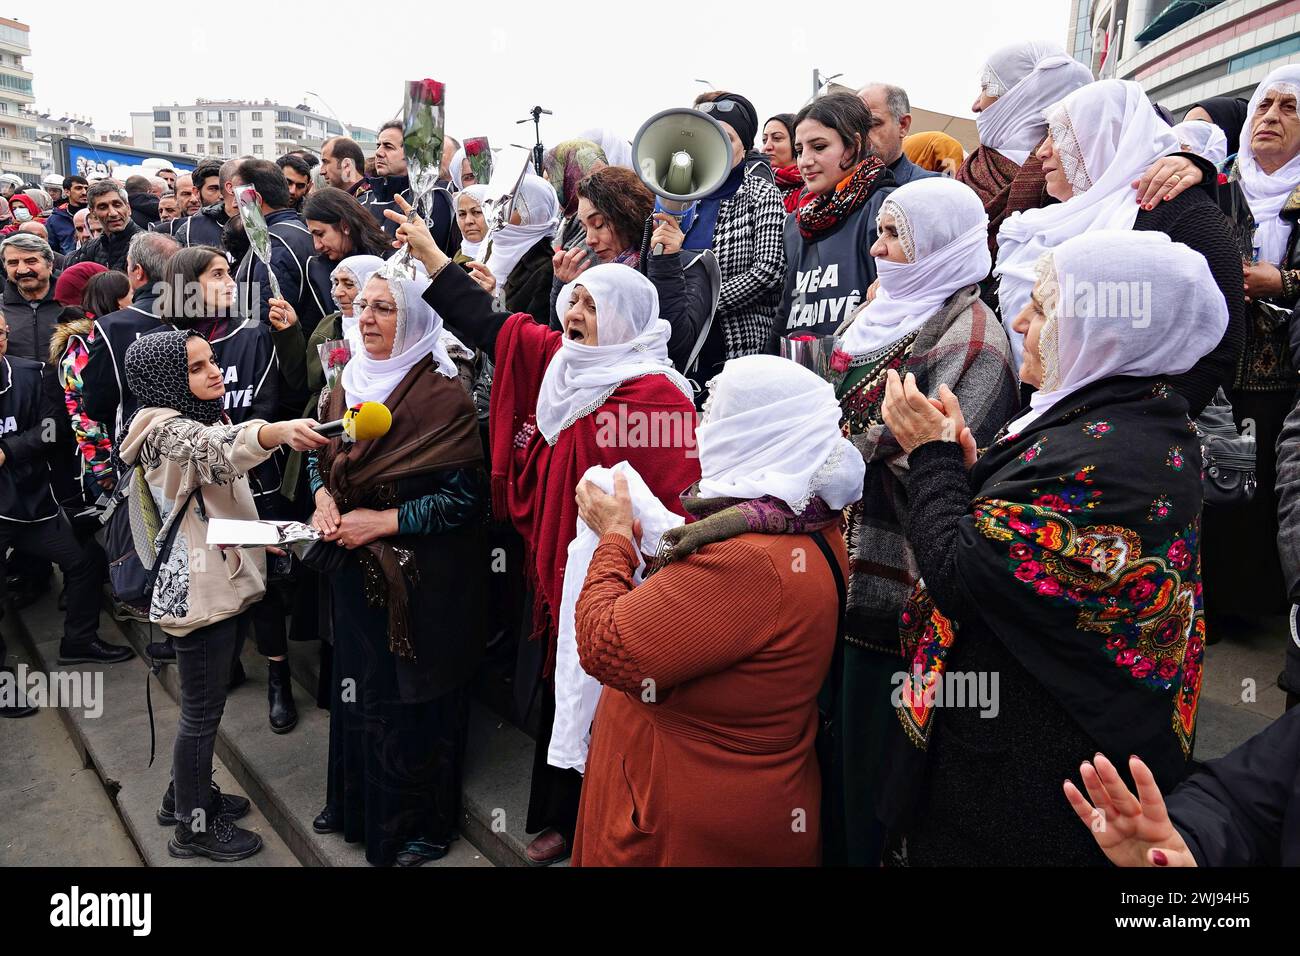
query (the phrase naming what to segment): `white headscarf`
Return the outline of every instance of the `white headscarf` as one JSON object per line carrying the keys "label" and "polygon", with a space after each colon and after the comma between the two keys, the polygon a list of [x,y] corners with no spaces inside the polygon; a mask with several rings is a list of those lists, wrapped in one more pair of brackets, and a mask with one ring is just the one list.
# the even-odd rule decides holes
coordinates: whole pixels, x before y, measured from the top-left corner
{"label": "white headscarf", "polygon": [[1249,102],[1246,120],[1241,133],[1237,165],[1239,181],[1257,225],[1257,240],[1260,247],[1260,261],[1279,265],[1285,252],[1290,226],[1279,214],[1289,193],[1300,183],[1300,153],[1271,175],[1266,173],[1257,165],[1251,145],[1251,129],[1258,105],[1266,93],[1272,90],[1300,97],[1300,65],[1287,65],[1274,70],[1256,89]]}
{"label": "white headscarf", "polygon": [[412,368],[423,359],[431,356],[438,371],[448,377],[456,377],[457,370],[446,349],[442,319],[421,297],[429,284],[428,277],[421,275],[412,280],[388,278],[380,272],[372,275],[367,285],[371,287],[378,282],[387,282],[398,309],[392,352],[388,359],[375,359],[362,347],[344,366],[342,383],[349,403],[368,401],[384,402]]}
{"label": "white headscarf", "polygon": [[633,160],[630,142],[609,129],[605,128],[593,128],[585,131],[575,138],[586,140],[599,144],[603,149],[608,165],[633,168]]}
{"label": "white headscarf", "polygon": [[462,146],[453,156],[448,173],[450,179],[455,187],[456,191],[462,191],[466,188],[463,183],[463,164],[467,157],[466,149]]}
{"label": "white headscarf", "polygon": [[1074,192],[1069,200],[1014,214],[1002,223],[998,235],[999,250],[994,274],[1000,277],[999,290],[1001,313],[1017,364],[1022,356],[1022,338],[1010,325],[1028,302],[1036,276],[1036,265],[1041,256],[1068,239],[1091,230],[1131,229],[1139,210],[1132,184],[1159,158],[1182,148],[1170,126],[1158,116],[1144,91],[1136,82],[1113,79],[1098,81],[1082,87],[1045,112],[1061,167]]}
{"label": "white headscarf", "polygon": [[1046,135],[1047,127],[1041,112],[1075,90],[1092,82],[1092,74],[1085,66],[1067,55],[1061,45],[1048,41],[1016,43],[1002,48],[990,56],[982,71],[981,88],[985,94],[999,98],[978,115],[976,121],[980,144],[995,150],[1018,165],[1023,165],[1029,154]]}
{"label": "white headscarf", "polygon": [[892,192],[882,205],[878,219],[892,214],[909,262],[897,263],[882,259],[875,259],[880,286],[874,299],[860,310],[844,336],[839,348],[855,357],[871,354],[920,328],[954,293],[985,278],[993,265],[988,247],[988,217],[980,198],[967,185],[945,177],[916,179]]}
{"label": "white headscarf", "polygon": [[840,423],[842,410],[831,385],[812,371],[787,359],[770,355],[751,355],[727,361],[721,373],[712,380],[704,414],[696,432],[701,470],[698,495],[705,498],[726,497],[749,499],[770,496],[783,500],[795,513],[803,513],[814,495],[821,498],[831,509],[839,509],[862,498],[865,466],[861,453],[841,434]]}
{"label": "white headscarf", "polygon": [[1227,139],[1225,133],[1214,123],[1209,121],[1191,120],[1176,124],[1172,128],[1180,143],[1196,154],[1208,160],[1218,169],[1227,159]]}
{"label": "white headscarf", "polygon": [[668,353],[671,325],[659,317],[658,295],[655,286],[637,270],[610,262],[590,268],[561,289],[556,305],[562,317],[577,287],[584,286],[596,304],[598,346],[585,345],[565,337],[561,347],[551,359],[541,382],[536,413],[537,425],[547,442],[553,445],[559,434],[579,419],[595,412],[624,381],[649,374],[665,374],[689,401],[694,399],[691,386],[672,366]]}
{"label": "white headscarf", "polygon": [[514,197],[513,208],[522,216],[520,225],[507,224],[492,235],[490,252],[485,264],[495,277],[501,290],[515,267],[524,254],[541,240],[554,235],[559,221],[559,203],[554,188],[544,179],[530,172],[524,176]]}
{"label": "white headscarf", "polygon": [[[457,214],[459,210],[460,196],[464,195],[472,197],[475,203],[481,208],[489,193],[488,185],[484,184],[478,184],[465,188],[455,195]],[[462,236],[461,251],[472,260],[481,261],[479,257],[483,246],[483,241],[472,242]],[[500,277],[498,281],[503,282],[505,277]]]}
{"label": "white headscarf", "polygon": [[[384,260],[378,256],[368,255],[354,255],[341,260],[330,273],[331,285],[335,280],[340,272],[346,272],[353,277],[356,288],[354,299],[362,296],[362,292],[369,277],[383,265]],[[363,347],[358,329],[359,319],[355,311],[349,310],[348,314],[341,314],[341,330],[343,338],[349,342],[354,352]]]}
{"label": "white headscarf", "polygon": [[1016,434],[1063,399],[1087,385],[1114,376],[1171,376],[1185,372],[1220,343],[1229,323],[1226,303],[1203,255],[1156,231],[1096,230],[1068,240],[1044,256],[1039,268],[1047,320],[1040,334],[1039,349],[1043,370],[1042,386],[1031,398],[1030,410],[1007,427]]}

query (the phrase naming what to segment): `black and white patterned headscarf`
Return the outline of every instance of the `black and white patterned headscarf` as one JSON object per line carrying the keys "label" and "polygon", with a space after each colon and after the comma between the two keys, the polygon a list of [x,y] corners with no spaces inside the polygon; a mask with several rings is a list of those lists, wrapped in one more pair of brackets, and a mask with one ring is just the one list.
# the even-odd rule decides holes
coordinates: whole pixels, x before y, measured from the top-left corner
{"label": "black and white patterned headscarf", "polygon": [[[175,330],[140,336],[127,350],[124,361],[128,388],[139,399],[139,407],[158,407],[175,409],[183,416],[208,426],[223,420],[224,398],[201,400],[192,393],[189,386],[187,342],[192,337],[203,338],[196,330]],[[123,426],[123,435],[129,430],[130,421]]]}

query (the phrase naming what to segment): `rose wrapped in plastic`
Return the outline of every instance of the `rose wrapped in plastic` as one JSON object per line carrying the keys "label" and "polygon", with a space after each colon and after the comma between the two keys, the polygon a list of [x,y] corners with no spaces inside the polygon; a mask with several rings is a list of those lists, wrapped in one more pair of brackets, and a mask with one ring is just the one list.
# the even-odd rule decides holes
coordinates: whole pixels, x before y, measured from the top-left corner
{"label": "rose wrapped in plastic", "polygon": [[487,137],[474,137],[466,140],[464,148],[477,184],[485,185],[490,182],[493,170],[493,158]]}
{"label": "rose wrapped in plastic", "polygon": [[273,298],[282,298],[276,277],[271,267],[271,253],[269,228],[261,211],[261,197],[252,185],[236,186],[234,190],[239,214],[252,250],[257,257],[267,268],[268,279]]}

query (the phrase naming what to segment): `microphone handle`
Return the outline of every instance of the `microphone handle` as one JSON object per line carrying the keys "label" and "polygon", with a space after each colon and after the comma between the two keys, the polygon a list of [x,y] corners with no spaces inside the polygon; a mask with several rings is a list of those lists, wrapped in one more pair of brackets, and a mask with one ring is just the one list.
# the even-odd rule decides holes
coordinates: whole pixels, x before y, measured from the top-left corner
{"label": "microphone handle", "polygon": [[653,254],[656,256],[662,255],[664,247],[663,243],[656,243],[654,247]]}
{"label": "microphone handle", "polygon": [[333,438],[338,437],[344,434],[344,422],[342,418],[331,422],[321,423],[313,426],[312,430],[326,438]]}

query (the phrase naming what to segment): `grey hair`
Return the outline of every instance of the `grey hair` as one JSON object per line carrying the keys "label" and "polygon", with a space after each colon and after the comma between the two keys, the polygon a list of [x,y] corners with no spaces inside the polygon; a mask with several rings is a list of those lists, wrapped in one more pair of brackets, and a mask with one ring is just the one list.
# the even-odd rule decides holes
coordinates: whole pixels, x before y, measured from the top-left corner
{"label": "grey hair", "polygon": [[15,232],[0,243],[0,255],[3,255],[3,250],[12,247],[27,252],[39,252],[52,266],[54,259],[53,251],[47,240],[32,233]]}
{"label": "grey hair", "polygon": [[161,177],[157,176],[149,177],[151,186],[156,187],[161,186],[165,191],[171,189],[167,181]]}
{"label": "grey hair", "polygon": [[866,91],[874,87],[878,87],[884,90],[886,95],[886,106],[895,122],[901,122],[902,117],[911,112],[909,97],[904,89],[895,85],[879,82],[874,82],[864,85],[859,91],[859,96],[863,95]]}
{"label": "grey hair", "polygon": [[235,157],[227,160],[222,163],[219,170],[219,184],[223,187],[233,179],[239,166],[244,159],[241,157]]}
{"label": "grey hair", "polygon": [[178,242],[166,234],[144,231],[133,236],[128,247],[127,260],[128,271],[137,266],[141,268],[150,282],[162,281],[165,275],[167,263],[171,256],[181,248]]}
{"label": "grey hair", "polygon": [[92,184],[87,191],[87,208],[93,207],[96,199],[109,193],[115,193],[121,198],[123,202],[129,205],[129,197],[123,185],[115,179],[103,179]]}

